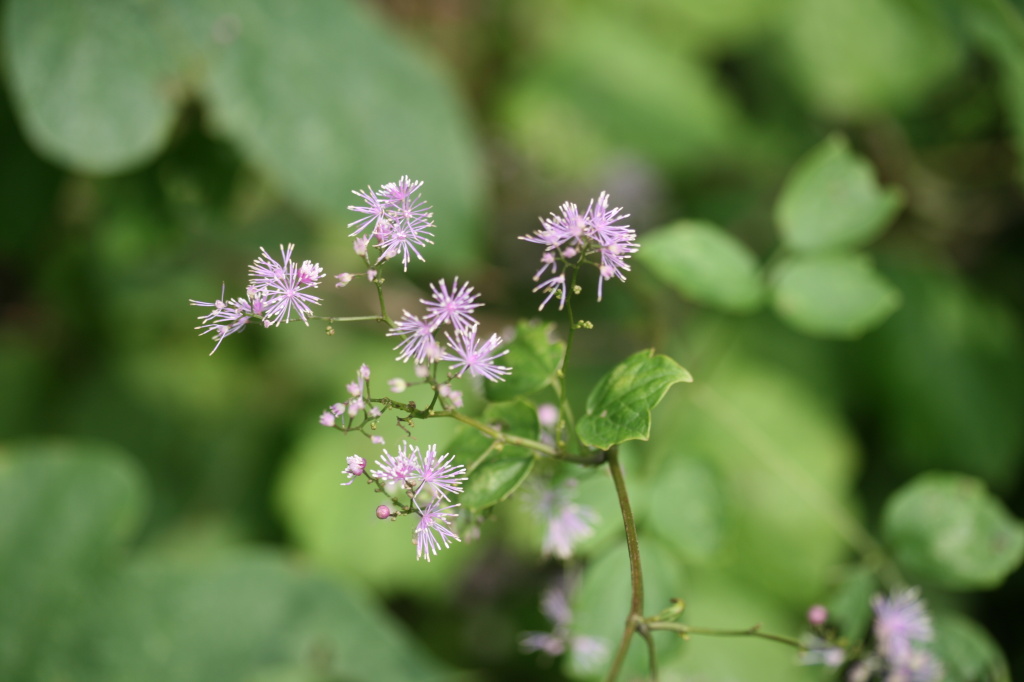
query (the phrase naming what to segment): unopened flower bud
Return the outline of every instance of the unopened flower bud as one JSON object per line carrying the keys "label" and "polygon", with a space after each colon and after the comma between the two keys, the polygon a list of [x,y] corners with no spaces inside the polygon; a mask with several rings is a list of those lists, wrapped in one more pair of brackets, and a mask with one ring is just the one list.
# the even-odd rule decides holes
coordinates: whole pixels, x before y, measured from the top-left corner
{"label": "unopened flower bud", "polygon": [[826,607],[817,603],[808,609],[806,617],[809,624],[814,627],[822,627],[828,620],[828,611]]}
{"label": "unopened flower bud", "polygon": [[368,280],[372,282],[376,279],[377,275],[377,270],[373,269],[369,269],[366,273]]}
{"label": "unopened flower bud", "polygon": [[344,287],[352,281],[354,277],[351,273],[342,273],[335,276],[338,281],[335,286],[338,288]]}
{"label": "unopened flower bud", "polygon": [[394,393],[401,393],[405,391],[408,386],[407,382],[400,378],[393,378],[388,381],[389,390]]}
{"label": "unopened flower bud", "polygon": [[376,510],[376,515],[378,519],[383,520],[387,519],[391,516],[391,512],[390,508],[386,505],[379,505]]}
{"label": "unopened flower bud", "polygon": [[325,411],[320,415],[319,423],[324,426],[331,427],[335,426],[335,416],[329,411]]}
{"label": "unopened flower bud", "polygon": [[367,249],[370,239],[367,237],[360,237],[355,239],[353,245],[356,255],[360,257],[365,257],[367,253]]}

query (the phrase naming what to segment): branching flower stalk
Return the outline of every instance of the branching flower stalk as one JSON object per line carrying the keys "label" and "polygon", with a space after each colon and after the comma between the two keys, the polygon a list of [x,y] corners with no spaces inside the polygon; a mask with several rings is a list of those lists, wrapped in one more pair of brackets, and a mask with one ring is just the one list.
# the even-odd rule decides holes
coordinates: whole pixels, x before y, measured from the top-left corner
{"label": "branching flower stalk", "polygon": [[[480,296],[468,282],[457,277],[431,283],[421,311],[404,310],[397,319],[388,314],[381,271],[391,260],[401,260],[404,272],[413,258],[423,261],[423,250],[434,243],[433,211],[418,195],[422,183],[403,176],[398,182],[354,192],[363,202],[349,208],[362,216],[351,224],[354,250],[366,270],[335,275],[339,288],[364,277],[375,288],[378,315],[339,316],[316,315],[312,309],[323,301],[313,293],[325,276],[319,263],[293,260],[294,245],[280,246],[280,262],[264,249],[249,268],[250,280],[244,298],[220,298],[213,302],[189,301],[207,310],[196,329],[214,339],[213,354],[225,339],[255,322],[266,328],[299,320],[308,326],[311,319],[331,324],[371,322],[383,324],[400,361],[414,366],[415,379],[393,378],[386,382],[391,396],[371,390],[371,369],[363,363],[346,389],[348,396],[320,414],[320,423],[343,433],[359,432],[383,450],[370,469],[362,455],[348,456],[342,486],[362,478],[388,501],[375,509],[378,520],[416,519],[413,535],[417,559],[430,559],[459,541],[461,504],[456,500],[490,456],[506,447],[524,448],[535,458],[592,467],[607,463],[620,509],[629,562],[631,596],[620,639],[609,662],[601,639],[575,632],[567,584],[547,592],[541,609],[552,624],[551,632],[528,632],[521,640],[522,649],[556,657],[571,652],[578,665],[597,672],[607,661],[606,682],[619,679],[634,634],[645,640],[650,680],[658,680],[658,663],[653,631],[671,631],[679,635],[742,636],[764,639],[795,648],[805,664],[848,665],[857,680],[894,679],[930,682],[941,677],[941,668],[926,648],[932,636],[931,622],[917,591],[908,590],[874,598],[874,647],[845,643],[830,626],[823,606],[807,617],[812,630],[801,640],[763,632],[759,626],[736,629],[704,628],[676,622],[684,612],[681,600],[654,616],[645,616],[645,594],[637,528],[619,456],[618,444],[638,434],[606,440],[592,424],[608,415],[588,413],[577,419],[568,394],[568,367],[577,331],[593,327],[575,316],[572,299],[583,294],[581,271],[592,265],[597,271],[596,300],[601,301],[604,283],[614,278],[625,282],[630,258],[639,248],[620,208],[610,208],[608,194],[603,192],[582,211],[569,201],[541,222],[541,228],[519,238],[543,247],[533,291],[544,296],[538,310],[555,301],[567,317],[566,341],[557,363],[544,369],[558,404],[537,406],[537,434],[512,433],[501,423],[463,413],[462,393],[454,382],[467,374],[481,381],[503,382],[515,368],[506,365],[505,338],[482,335],[476,314]],[[592,535],[597,513],[571,500],[575,480],[549,477],[534,484],[535,507],[548,523],[541,553],[562,561],[571,559],[578,543]],[[488,445],[466,465],[456,463],[454,454],[410,442],[415,421],[438,418],[452,419],[488,437]],[[395,424],[408,438],[390,451],[378,427],[387,413],[395,413]],[[427,406],[394,397],[417,385],[430,389]],[[649,360],[679,371],[664,386],[691,379],[674,361],[651,354]],[[875,552],[869,536],[847,523],[848,535],[870,555]]]}

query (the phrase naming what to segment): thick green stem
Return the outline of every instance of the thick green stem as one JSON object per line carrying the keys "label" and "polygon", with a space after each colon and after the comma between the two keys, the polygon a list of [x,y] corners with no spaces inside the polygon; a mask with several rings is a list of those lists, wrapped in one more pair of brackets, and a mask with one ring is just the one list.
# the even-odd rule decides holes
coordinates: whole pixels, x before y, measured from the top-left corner
{"label": "thick green stem", "polygon": [[[633,634],[638,631],[643,635],[649,651],[649,658],[653,661],[655,657],[654,643],[648,631],[643,614],[644,590],[640,554],[636,526],[617,452],[617,448],[613,446],[607,453],[608,462],[622,514],[630,566],[631,592],[632,596],[629,614],[626,619],[623,635],[605,682],[614,682],[621,671]],[[656,680],[656,667],[651,666],[651,679]]]}

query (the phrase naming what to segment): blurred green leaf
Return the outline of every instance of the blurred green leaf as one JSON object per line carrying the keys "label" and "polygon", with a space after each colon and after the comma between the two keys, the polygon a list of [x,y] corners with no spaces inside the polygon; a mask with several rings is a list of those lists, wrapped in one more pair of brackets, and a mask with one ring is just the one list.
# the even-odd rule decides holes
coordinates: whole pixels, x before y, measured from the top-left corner
{"label": "blurred green leaf", "polygon": [[459,501],[467,508],[473,511],[479,511],[504,501],[522,485],[532,471],[535,457],[514,457],[485,462],[472,472],[466,484],[464,493],[459,497]]}
{"label": "blurred green leaf", "polygon": [[0,678],[15,680],[80,680],[86,682],[125,682],[153,679],[194,682],[253,679],[264,675],[309,680],[339,677],[349,680],[408,679],[452,680],[454,672],[417,647],[385,612],[355,591],[307,574],[268,551],[195,558],[185,563],[157,553],[119,567],[125,541],[138,522],[144,494],[137,474],[122,453],[98,446],[44,443],[9,447],[0,452],[0,622]]}
{"label": "blurred green leaf", "polygon": [[1005,109],[1003,113],[1013,133],[1013,140],[1018,159],[1017,166],[1017,181],[1024,181],[1024,167],[1019,159],[1024,159],[1024,80],[1024,25],[1019,6],[1014,3],[1001,0],[979,0],[973,2],[957,3],[953,6],[958,13],[958,18],[971,33],[978,45],[998,66],[998,78]]}
{"label": "blurred green leaf", "polygon": [[438,65],[359,3],[316,0],[296,4],[287,0],[185,0],[173,3],[140,3],[133,0],[113,0],[71,5],[14,0],[6,5],[6,41],[17,109],[31,140],[43,154],[78,171],[113,174],[148,161],[161,151],[177,118],[177,102],[198,94],[216,133],[232,141],[249,161],[292,198],[323,215],[344,218],[353,199],[349,191],[410,176],[425,181],[424,198],[433,206],[445,247],[432,252],[434,262],[461,262],[476,249],[475,226],[483,201],[481,162],[466,111]]}
{"label": "blurred green leaf", "polygon": [[33,680],[40,664],[51,656],[54,648],[82,634],[69,629],[68,616],[86,600],[99,580],[112,568],[118,548],[139,525],[143,504],[139,475],[118,450],[103,446],[77,444],[70,442],[45,442],[7,446],[0,450],[0,604],[0,680]]}
{"label": "blurred green leaf", "polygon": [[515,337],[508,345],[509,353],[502,359],[502,363],[511,367],[513,371],[503,382],[486,382],[485,390],[489,401],[504,401],[539,390],[551,382],[564,353],[565,343],[558,341],[553,341],[554,325],[522,320],[517,323]]}
{"label": "blurred green leaf", "polygon": [[[475,511],[481,510],[503,501],[513,494],[526,479],[532,470],[536,457],[532,452],[519,446],[507,446],[492,449],[485,460],[470,470],[464,493],[458,499],[468,508]],[[481,419],[489,425],[498,428],[501,432],[533,439],[537,438],[539,427],[535,407],[524,401],[489,404]],[[467,459],[465,452],[455,453],[461,459],[472,465],[477,457],[488,449],[492,441],[484,435],[487,445],[484,449]],[[474,442],[480,443],[479,438],[468,436]],[[470,427],[465,428],[476,433],[481,433]]]}
{"label": "blurred green leaf", "polygon": [[1024,561],[1024,524],[1009,513],[1001,501],[990,493],[981,480],[961,474],[942,472],[929,472],[919,476],[893,493],[883,509],[882,530],[895,558],[906,571],[920,581],[950,589],[964,591],[997,588]]}
{"label": "blurred green leaf", "polygon": [[945,682],[1010,682],[1011,677],[1006,657],[993,637],[979,623],[959,613],[940,612],[933,615],[935,638],[933,650],[944,662]]}
{"label": "blurred green leaf", "polygon": [[[755,641],[746,637],[722,637],[691,635],[675,656],[663,656],[659,670],[664,679],[709,682],[751,682],[763,680],[794,682],[820,681],[825,679],[815,667],[796,665],[793,648]],[[718,567],[692,571],[686,591],[676,595],[684,599],[686,607],[681,621],[691,626],[739,630],[759,625],[762,632],[791,636],[794,631],[794,611],[781,604],[769,593],[757,589],[749,580],[735,577]],[[656,606],[653,602],[648,610],[654,611]]]}
{"label": "blurred green leaf", "polygon": [[179,4],[178,23],[197,28],[206,69],[200,88],[209,105],[212,123],[219,132],[236,144],[244,156],[295,199],[330,216],[350,216],[346,206],[357,202],[350,190],[396,181],[404,174],[424,181],[423,198],[435,208],[437,241],[445,246],[429,251],[428,262],[462,263],[475,249],[473,223],[478,219],[483,197],[483,172],[467,114],[438,65],[360,3],[318,0],[296,3],[286,0],[194,0]]}
{"label": "blurred green leaf", "polygon": [[[628,150],[668,167],[699,165],[743,138],[743,115],[731,93],[719,83],[711,67],[681,50],[678,33],[665,32],[659,37],[637,19],[646,16],[629,5],[605,6],[573,2],[522,3],[532,26],[543,27],[528,50],[517,56],[518,78],[507,87],[500,112],[509,135],[531,158],[562,173],[580,174]],[[560,30],[561,26],[573,26],[571,31]]]}
{"label": "blurred green leaf", "polygon": [[647,495],[646,519],[652,530],[689,563],[706,563],[721,549],[726,535],[726,506],[721,482],[717,474],[708,463],[689,457],[676,457],[669,461],[667,471],[656,477]]}
{"label": "blurred green leaf", "polygon": [[690,374],[673,360],[665,355],[654,355],[653,348],[633,354],[601,379],[588,396],[586,413],[579,421],[577,426],[580,439],[588,446],[606,450],[615,444],[634,439],[647,440],[650,431],[651,411],[661,400],[673,384],[692,381]]}
{"label": "blurred green leaf", "polygon": [[83,3],[37,2],[30,0],[12,0],[4,6],[5,52],[14,104],[27,137],[42,155],[77,170],[92,173],[116,173],[138,166],[155,156],[167,142],[177,116],[177,101],[183,97],[174,81],[179,66],[162,30],[160,3],[142,3],[131,0],[100,0]]}
{"label": "blurred green leaf", "polygon": [[834,592],[826,603],[828,609],[830,625],[837,626],[842,636],[850,641],[861,641],[866,637],[872,621],[872,611],[870,607],[870,599],[878,590],[878,582],[872,570],[862,566],[856,566],[849,569],[842,578]]}
{"label": "blurred green leaf", "polygon": [[873,406],[885,437],[886,455],[905,477],[930,467],[949,468],[984,477],[991,487],[1002,492],[1012,491],[1024,464],[1020,454],[1024,439],[1024,333],[1013,306],[969,285],[962,275],[941,264],[905,261],[890,263],[886,271],[900,289],[905,303],[890,321],[868,339],[855,372],[865,382],[866,398]]}
{"label": "blurred green leaf", "polygon": [[175,561],[156,555],[137,561],[116,576],[97,597],[81,623],[89,633],[77,646],[62,651],[46,667],[54,674],[63,669],[82,682],[125,682],[160,679],[169,682],[210,682],[237,679],[263,679],[264,675],[297,677],[302,680],[343,679],[347,680],[414,679],[449,680],[456,674],[432,658],[401,630],[390,616],[357,591],[309,574],[270,552],[246,552],[191,562]]}
{"label": "blurred green leaf", "polygon": [[805,155],[791,171],[775,205],[775,220],[785,247],[801,253],[857,247],[869,244],[885,231],[902,207],[902,195],[897,189],[880,187],[870,162],[852,152],[847,138],[833,134]]}
{"label": "blurred green leaf", "polygon": [[644,235],[637,258],[685,298],[730,312],[741,313],[755,311],[763,302],[764,290],[756,257],[743,243],[716,225],[701,221],[680,221]]}
{"label": "blurred green leaf", "polygon": [[[584,635],[598,638],[605,646],[609,656],[613,655],[621,638],[631,601],[631,589],[628,554],[624,543],[620,543],[613,549],[587,565],[575,595],[570,598],[573,608],[573,635]],[[686,586],[682,569],[676,558],[654,537],[640,535],[639,542],[644,578],[645,606],[651,614],[669,606],[671,599],[685,593]],[[646,675],[648,662],[645,647],[639,636],[634,638],[623,669],[623,679],[636,679]],[[603,679],[607,671],[607,660],[595,670],[588,670],[586,665],[587,657],[570,651],[566,661],[566,672],[576,679]],[[663,656],[670,655],[679,646],[680,638],[669,633],[654,633],[657,650]]]}
{"label": "blurred green leaf", "polygon": [[691,391],[671,393],[662,409],[678,416],[657,422],[650,448],[668,449],[668,457],[694,456],[708,459],[722,478],[723,503],[728,511],[722,549],[715,558],[745,581],[801,610],[822,595],[850,547],[864,546],[866,535],[849,508],[857,453],[855,439],[836,406],[819,390],[769,361],[738,355],[720,361],[715,371]]}
{"label": "blurred green leaf", "polygon": [[899,292],[877,271],[866,254],[846,253],[787,257],[777,264],[771,275],[773,305],[778,315],[795,329],[814,336],[827,338],[848,339],[857,338],[881,324],[899,307],[901,299]]}
{"label": "blurred green leaf", "polygon": [[885,112],[906,111],[922,103],[927,95],[955,72],[963,61],[964,52],[955,23],[947,16],[946,5],[928,0],[799,0],[792,4],[783,25],[785,31],[782,42],[790,56],[793,74],[815,108],[840,119],[862,119]]}

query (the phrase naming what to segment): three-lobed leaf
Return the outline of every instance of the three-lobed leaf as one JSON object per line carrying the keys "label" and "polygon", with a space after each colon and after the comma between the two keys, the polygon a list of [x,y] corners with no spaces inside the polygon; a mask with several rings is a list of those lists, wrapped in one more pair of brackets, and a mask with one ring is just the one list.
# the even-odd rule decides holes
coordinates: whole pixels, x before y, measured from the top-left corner
{"label": "three-lobed leaf", "polygon": [[586,413],[578,422],[577,431],[582,443],[600,449],[607,449],[619,443],[635,439],[648,440],[651,423],[651,411],[662,399],[669,388],[676,383],[693,381],[690,373],[669,357],[655,354],[652,348],[635,353],[617,366],[600,380],[588,396]]}

